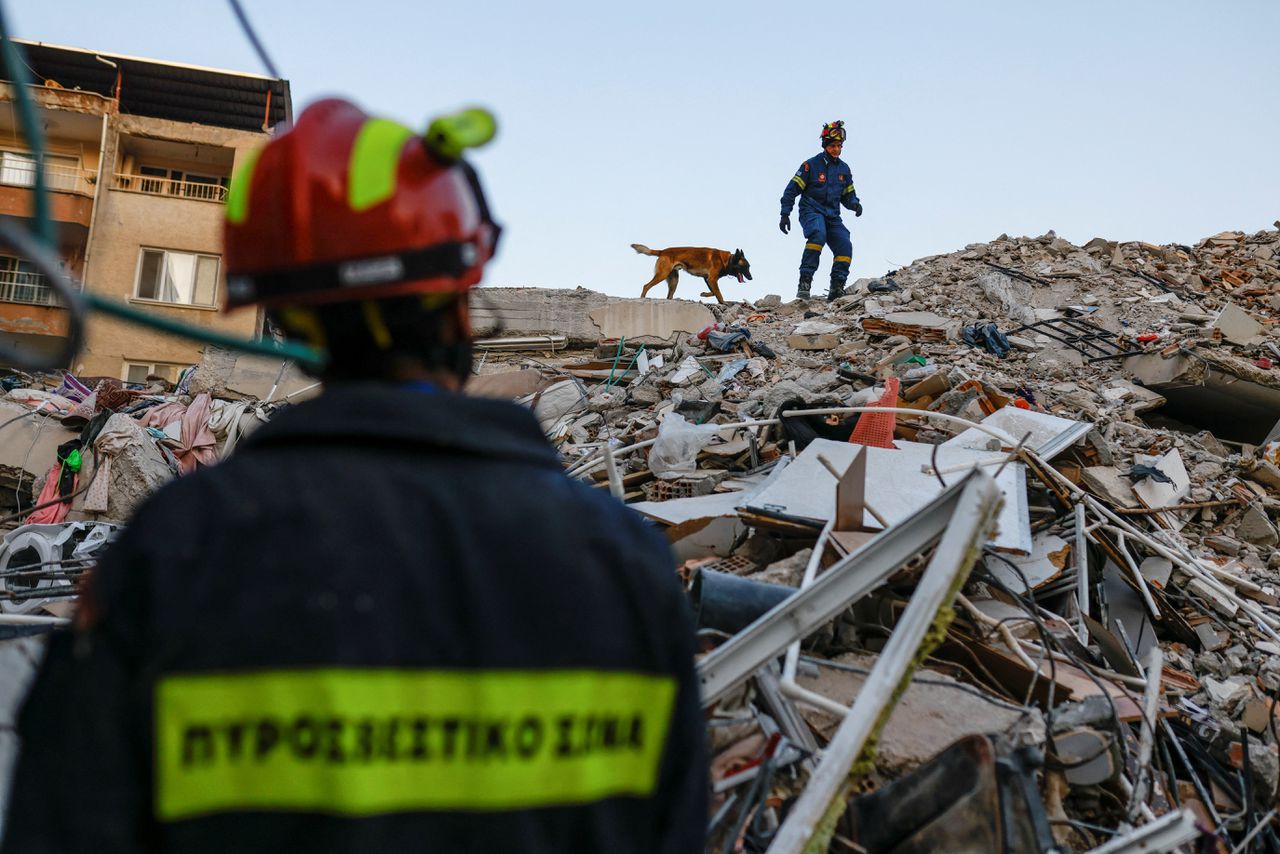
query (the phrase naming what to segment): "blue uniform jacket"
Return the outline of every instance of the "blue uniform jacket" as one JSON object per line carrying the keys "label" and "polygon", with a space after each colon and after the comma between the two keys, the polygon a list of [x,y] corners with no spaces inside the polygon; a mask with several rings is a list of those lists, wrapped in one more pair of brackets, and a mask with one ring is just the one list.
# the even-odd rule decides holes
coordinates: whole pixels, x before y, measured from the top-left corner
{"label": "blue uniform jacket", "polygon": [[802,163],[788,183],[781,198],[781,216],[790,216],[796,195],[800,195],[800,216],[819,214],[828,217],[840,217],[839,205],[851,209],[854,204],[859,202],[853,182],[850,167],[842,160],[830,158],[824,151]]}

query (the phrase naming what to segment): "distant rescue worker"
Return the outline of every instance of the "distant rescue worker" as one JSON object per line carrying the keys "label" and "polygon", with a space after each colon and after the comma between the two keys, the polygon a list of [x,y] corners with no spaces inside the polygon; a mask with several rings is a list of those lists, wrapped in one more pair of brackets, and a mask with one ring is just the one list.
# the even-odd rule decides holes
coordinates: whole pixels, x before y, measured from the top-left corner
{"label": "distant rescue worker", "polygon": [[820,138],[823,151],[802,163],[788,183],[781,198],[780,230],[787,235],[791,229],[790,216],[796,196],[800,195],[799,216],[806,242],[800,265],[797,299],[809,299],[813,277],[818,269],[821,251],[824,245],[830,246],[834,254],[828,298],[830,302],[843,295],[851,261],[851,244],[850,233],[842,221],[839,207],[843,206],[860,217],[864,209],[856,194],[850,168],[840,157],[846,134],[843,120],[824,124]]}
{"label": "distant rescue worker", "polygon": [[531,412],[512,403],[462,395],[473,362],[467,297],[494,252],[499,232],[462,149],[493,136],[492,116],[478,110],[435,122],[425,135],[333,98],[317,103],[237,170],[226,206],[226,305],[263,308],[286,335],[328,353],[323,394],[284,411],[239,444],[233,457],[162,488],[105,554],[81,600],[74,630],[54,637],[18,724],[21,748],[2,850],[16,854],[51,852],[656,852],[701,852],[707,811],[704,728],[693,667],[695,633],[666,541],[610,496],[569,479]]}

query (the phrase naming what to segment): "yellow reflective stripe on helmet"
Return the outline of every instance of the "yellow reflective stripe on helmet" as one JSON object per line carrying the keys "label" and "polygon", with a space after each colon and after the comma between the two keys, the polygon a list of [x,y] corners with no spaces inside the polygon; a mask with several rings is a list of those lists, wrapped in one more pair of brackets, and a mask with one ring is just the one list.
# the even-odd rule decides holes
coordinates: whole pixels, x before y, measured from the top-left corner
{"label": "yellow reflective stripe on helmet", "polygon": [[851,256],[835,256],[834,263],[845,262],[851,262]]}
{"label": "yellow reflective stripe on helmet", "polygon": [[497,671],[318,669],[167,677],[157,685],[155,708],[156,816],[166,821],[230,811],[301,810],[355,816],[414,810],[492,811],[587,803],[612,796],[650,796],[654,791],[676,692],[674,678],[640,673],[589,670]]}
{"label": "yellow reflective stripe on helmet", "polygon": [[243,157],[242,162],[233,174],[227,197],[226,216],[228,222],[237,225],[242,224],[247,218],[249,207],[249,196],[252,179],[262,148],[261,147],[248,151]]}
{"label": "yellow reflective stripe on helmet", "polygon": [[803,179],[798,176],[794,176],[791,180],[799,186],[802,190],[806,188],[806,183]]}
{"label": "yellow reflective stripe on helmet", "polygon": [[348,201],[354,211],[363,211],[387,200],[394,194],[400,155],[405,144],[415,133],[408,127],[387,119],[373,118],[366,121],[357,134],[349,160]]}
{"label": "yellow reflective stripe on helmet", "polygon": [[823,248],[821,244],[809,243],[805,243],[805,250],[812,250],[819,251]]}

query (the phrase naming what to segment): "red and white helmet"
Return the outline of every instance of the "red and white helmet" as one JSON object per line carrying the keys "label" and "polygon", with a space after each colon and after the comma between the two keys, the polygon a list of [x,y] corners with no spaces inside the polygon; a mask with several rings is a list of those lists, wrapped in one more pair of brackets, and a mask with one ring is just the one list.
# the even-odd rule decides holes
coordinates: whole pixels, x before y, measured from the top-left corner
{"label": "red and white helmet", "polygon": [[492,220],[475,171],[460,157],[462,148],[493,137],[493,117],[476,109],[434,123],[425,136],[393,121],[371,117],[348,100],[326,99],[309,106],[289,130],[252,154],[235,175],[229,192],[225,226],[226,308],[248,305],[312,305],[383,298],[416,293],[463,293],[480,282],[484,265],[493,255],[501,228]]}

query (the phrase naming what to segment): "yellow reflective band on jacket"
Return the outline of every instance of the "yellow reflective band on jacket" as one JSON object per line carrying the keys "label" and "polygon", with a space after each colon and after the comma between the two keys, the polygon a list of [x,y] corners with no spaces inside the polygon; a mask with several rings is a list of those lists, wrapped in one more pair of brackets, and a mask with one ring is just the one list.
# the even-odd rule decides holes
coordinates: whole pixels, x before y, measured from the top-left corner
{"label": "yellow reflective band on jacket", "polygon": [[834,256],[834,263],[847,262],[845,263],[851,262],[851,256]]}
{"label": "yellow reflective band on jacket", "polygon": [[821,251],[823,245],[812,243],[805,243],[805,249],[808,250]]}
{"label": "yellow reflective band on jacket", "polygon": [[249,209],[249,197],[252,178],[262,149],[258,148],[245,153],[242,164],[234,172],[227,197],[226,212],[226,219],[232,224],[239,225],[246,220]]}
{"label": "yellow reflective band on jacket", "polygon": [[358,816],[417,810],[493,811],[588,803],[611,796],[648,796],[654,792],[676,692],[675,678],[637,673],[587,670],[501,671],[318,669],[167,677],[158,683],[155,700],[156,764],[155,808],[158,819],[168,821],[228,811],[309,811]]}
{"label": "yellow reflective band on jacket", "polygon": [[845,195],[856,192],[854,187],[851,183],[843,192],[844,196]]}
{"label": "yellow reflective band on jacket", "polygon": [[400,155],[405,144],[415,133],[408,127],[386,119],[373,118],[366,121],[357,134],[349,160],[348,201],[354,211],[363,211],[389,199],[394,194]]}
{"label": "yellow reflective band on jacket", "polygon": [[799,186],[801,190],[806,189],[806,182],[801,178],[798,175],[793,177],[791,180]]}

